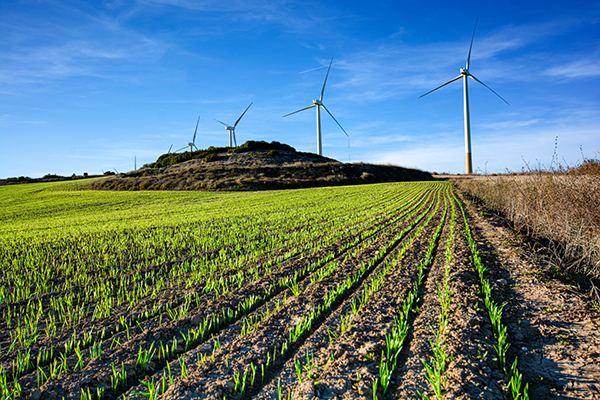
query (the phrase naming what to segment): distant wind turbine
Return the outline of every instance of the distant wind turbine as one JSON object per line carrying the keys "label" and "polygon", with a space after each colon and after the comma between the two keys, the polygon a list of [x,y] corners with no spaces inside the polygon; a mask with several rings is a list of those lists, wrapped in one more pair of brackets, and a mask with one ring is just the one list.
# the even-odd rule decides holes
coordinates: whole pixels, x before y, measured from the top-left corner
{"label": "distant wind turbine", "polygon": [[197,123],[193,137],[193,138],[192,142],[188,142],[188,144],[180,149],[176,150],[175,153],[176,153],[189,147],[190,150],[188,151],[192,152],[195,147],[197,151],[198,149],[195,144],[195,141],[200,117],[199,115],[197,122]]}
{"label": "distant wind turbine", "polygon": [[325,79],[322,89],[320,97],[318,100],[313,100],[313,105],[309,106],[283,116],[284,117],[309,109],[316,106],[317,132],[317,154],[322,156],[322,140],[321,127],[320,108],[323,107],[326,111],[338,125],[346,135],[348,137],[349,137],[347,133],[341,125],[335,118],[322,102],[326,83],[331,66],[333,61],[333,57],[332,57]]}
{"label": "distant wind turbine", "polygon": [[472,159],[471,142],[469,106],[468,91],[468,78],[471,77],[472,79],[486,87],[508,105],[509,103],[497,93],[488,86],[471,74],[469,70],[471,53],[475,31],[478,19],[477,19],[474,28],[466,65],[466,67],[459,70],[461,74],[457,77],[430,91],[418,97],[420,98],[441,88],[463,77],[464,95],[464,118],[465,140],[466,162],[466,174],[472,174]]}
{"label": "distant wind turbine", "polygon": [[173,146],[173,145],[172,143],[167,153],[168,154],[170,154],[171,150]]}
{"label": "distant wind turbine", "polygon": [[219,122],[225,126],[225,129],[229,131],[229,148],[233,147],[232,144],[232,139],[235,144],[236,148],[237,146],[237,141],[235,135],[235,129],[237,125],[247,111],[253,103],[252,101],[250,104],[237,120],[234,124],[233,126],[230,126],[221,121],[215,119],[215,121]]}

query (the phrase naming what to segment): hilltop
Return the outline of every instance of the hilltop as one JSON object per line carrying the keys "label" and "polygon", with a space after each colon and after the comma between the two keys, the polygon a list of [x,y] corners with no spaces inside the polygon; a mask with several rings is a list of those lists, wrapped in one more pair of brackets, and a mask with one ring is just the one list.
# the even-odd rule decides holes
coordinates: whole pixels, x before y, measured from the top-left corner
{"label": "hilltop", "polygon": [[91,184],[89,188],[103,190],[203,190],[216,191],[261,190],[346,185],[384,182],[433,180],[431,174],[418,170],[394,166],[359,163],[343,163],[336,160],[311,153],[298,152],[293,147],[276,142],[263,142],[249,141],[235,148],[215,148],[175,154],[165,154],[159,157],[156,162],[145,166],[138,170],[101,179]]}

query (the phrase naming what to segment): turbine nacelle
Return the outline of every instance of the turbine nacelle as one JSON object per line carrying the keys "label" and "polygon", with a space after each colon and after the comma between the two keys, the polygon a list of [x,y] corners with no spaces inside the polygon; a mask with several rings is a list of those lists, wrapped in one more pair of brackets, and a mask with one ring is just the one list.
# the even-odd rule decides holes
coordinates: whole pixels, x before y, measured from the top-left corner
{"label": "turbine nacelle", "polygon": [[[192,152],[195,147],[197,151],[198,149],[196,145],[195,146],[195,141],[197,133],[197,131],[199,123],[200,116],[199,115],[194,133],[192,142],[188,142],[186,146],[182,148],[175,151],[174,153],[176,153],[189,147],[189,151]],[[168,154],[169,154],[172,147],[172,145],[170,146]]]}
{"label": "turbine nacelle", "polygon": [[470,60],[476,26],[478,20],[477,18],[472,36],[469,51],[465,68],[460,68],[460,75],[420,96],[418,97],[422,97],[439,89],[451,83],[464,77],[464,116],[465,138],[466,168],[466,173],[471,175],[472,171],[471,139],[470,121],[467,77],[470,77],[474,80],[490,90],[493,93],[508,105],[509,103],[497,93],[484,83],[471,74],[469,70],[470,64]]}
{"label": "turbine nacelle", "polygon": [[316,107],[317,115],[317,154],[322,156],[322,147],[321,130],[320,109],[321,107],[326,111],[342,130],[347,137],[348,135],[344,129],[322,102],[327,78],[333,61],[333,57],[330,62],[329,66],[322,89],[321,94],[319,99],[313,99],[313,105],[306,107],[283,116],[284,117],[312,108]]}
{"label": "turbine nacelle", "polygon": [[225,129],[229,131],[229,147],[232,147],[232,138],[235,145],[237,148],[237,142],[235,136],[235,129],[237,125],[242,118],[253,103],[252,101],[250,104],[241,115],[234,124],[233,126],[230,126],[223,122],[215,119],[215,120],[223,125],[224,125]]}

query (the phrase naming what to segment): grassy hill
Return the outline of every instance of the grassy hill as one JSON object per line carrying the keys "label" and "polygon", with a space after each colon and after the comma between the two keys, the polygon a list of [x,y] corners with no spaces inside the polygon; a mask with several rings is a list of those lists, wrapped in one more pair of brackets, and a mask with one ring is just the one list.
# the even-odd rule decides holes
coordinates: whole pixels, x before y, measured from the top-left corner
{"label": "grassy hill", "polygon": [[401,181],[416,181],[433,180],[431,174],[418,170],[399,167],[358,163],[344,163],[325,157],[310,153],[297,152],[293,147],[276,142],[263,142],[249,141],[236,148],[215,148],[175,154],[165,154],[159,157],[156,162],[145,166],[138,170],[101,179],[93,183],[89,188],[104,190],[208,190],[212,191],[233,190],[262,190],[343,185]]}

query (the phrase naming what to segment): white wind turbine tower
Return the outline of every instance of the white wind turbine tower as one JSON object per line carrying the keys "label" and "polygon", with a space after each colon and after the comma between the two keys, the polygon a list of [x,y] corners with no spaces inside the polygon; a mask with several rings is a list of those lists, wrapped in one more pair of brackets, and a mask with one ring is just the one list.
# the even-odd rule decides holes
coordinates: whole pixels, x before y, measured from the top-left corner
{"label": "white wind turbine tower", "polygon": [[195,147],[197,151],[198,149],[195,144],[195,140],[200,117],[199,115],[197,122],[197,123],[193,137],[193,138],[192,142],[188,142],[188,144],[180,149],[176,150],[175,153],[185,149],[185,148],[189,147],[190,150],[188,151],[192,152]]}
{"label": "white wind turbine tower", "polygon": [[466,65],[466,67],[459,70],[461,74],[457,77],[430,91],[420,96],[420,98],[441,88],[463,77],[464,95],[464,118],[465,140],[466,162],[466,174],[472,174],[472,159],[471,144],[470,121],[469,107],[468,90],[468,78],[470,77],[487,88],[495,94],[508,105],[509,103],[488,86],[471,74],[469,70],[471,53],[475,30],[477,23],[477,19],[474,28]]}
{"label": "white wind turbine tower", "polygon": [[236,148],[237,146],[237,141],[235,135],[235,128],[246,112],[250,107],[253,103],[252,101],[250,104],[237,120],[234,124],[233,126],[230,126],[221,121],[215,119],[215,121],[219,122],[225,126],[225,129],[229,131],[229,148],[233,147],[232,144],[232,139],[235,144]]}
{"label": "white wind turbine tower", "polygon": [[322,102],[326,83],[331,66],[333,61],[333,57],[332,57],[325,79],[322,89],[320,97],[317,101],[315,98],[313,101],[313,105],[304,108],[291,113],[287,114],[282,117],[285,117],[309,109],[316,106],[317,133],[317,154],[322,156],[322,142],[321,125],[320,108],[323,107],[326,111],[338,125],[340,127],[347,137],[349,137],[347,133],[341,125],[335,118]]}

